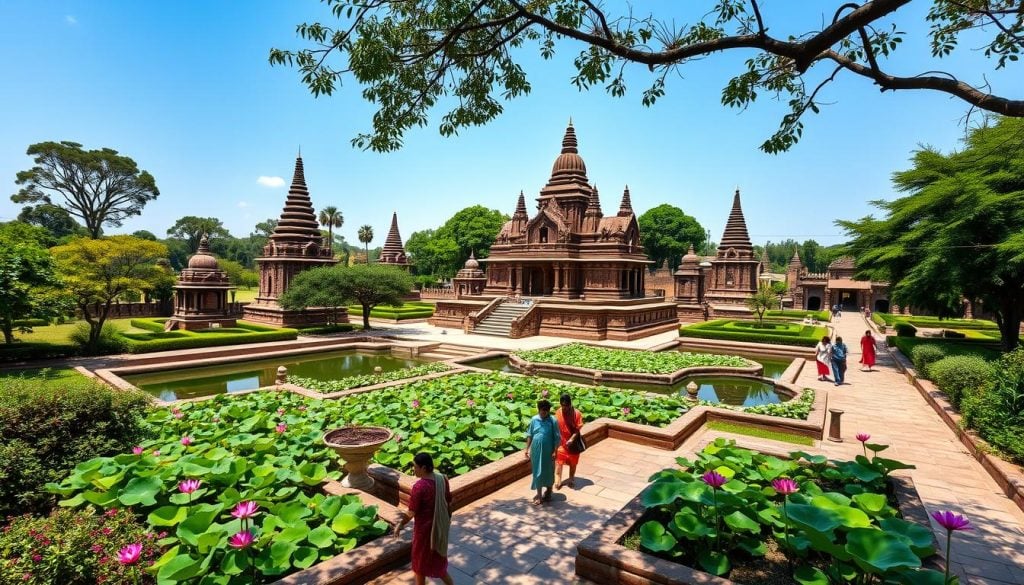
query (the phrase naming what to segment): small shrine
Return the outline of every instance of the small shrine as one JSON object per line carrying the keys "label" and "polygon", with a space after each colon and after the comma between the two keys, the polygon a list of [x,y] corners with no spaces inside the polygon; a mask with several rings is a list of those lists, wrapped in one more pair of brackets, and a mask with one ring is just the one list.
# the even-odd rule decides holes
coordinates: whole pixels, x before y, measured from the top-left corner
{"label": "small shrine", "polygon": [[408,259],[399,231],[397,219],[397,212],[393,212],[393,215],[390,228],[381,252],[378,262],[383,264],[402,267],[408,269],[409,265]]}
{"label": "small shrine", "polygon": [[304,310],[287,310],[281,306],[278,299],[286,290],[296,275],[311,268],[332,266],[337,263],[327,242],[321,232],[305,181],[303,162],[300,155],[296,160],[293,178],[279,222],[256,261],[259,273],[259,292],[254,302],[246,306],[244,313],[246,320],[278,326],[316,325],[329,322],[344,323],[348,322],[346,309],[308,308]]}
{"label": "small shrine", "polygon": [[704,300],[713,305],[736,305],[744,308],[748,298],[758,291],[762,265],[761,261],[755,257],[742,209],[739,189],[735,190],[732,208],[714,258],[710,259],[711,269],[704,285]]}
{"label": "small shrine", "polygon": [[486,274],[480,267],[479,262],[475,259],[475,255],[471,252],[470,258],[465,263],[463,268],[458,271],[452,282],[454,289],[458,296],[467,295],[480,295],[487,281]]}
{"label": "small shrine", "polygon": [[196,330],[223,327],[234,327],[236,323],[231,306],[228,302],[228,292],[235,288],[229,281],[227,274],[218,267],[217,259],[210,253],[208,236],[204,234],[201,239],[198,251],[190,257],[187,268],[182,270],[174,287],[174,314],[165,324],[165,330],[183,329],[188,330]]}

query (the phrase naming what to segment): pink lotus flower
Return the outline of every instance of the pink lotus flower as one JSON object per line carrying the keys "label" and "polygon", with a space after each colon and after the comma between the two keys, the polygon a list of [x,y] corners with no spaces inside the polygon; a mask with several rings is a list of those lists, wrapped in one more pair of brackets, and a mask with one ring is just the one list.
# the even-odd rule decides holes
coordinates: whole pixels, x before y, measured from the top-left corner
{"label": "pink lotus flower", "polygon": [[626,416],[628,416],[632,412],[630,407],[623,407],[622,410],[622,414]]}
{"label": "pink lotus flower", "polygon": [[467,407],[473,408],[472,407],[476,404],[474,400],[470,399],[467,399]]}
{"label": "pink lotus flower", "polygon": [[238,549],[243,549],[249,547],[255,540],[254,536],[250,531],[247,530],[239,532],[234,535],[229,539],[228,544],[232,547]]}
{"label": "pink lotus flower", "polygon": [[972,530],[974,528],[970,525],[970,521],[960,514],[955,514],[950,511],[939,512],[939,510],[931,513],[932,518],[939,524],[948,531]]}
{"label": "pink lotus flower", "polygon": [[549,396],[549,391],[546,389],[545,388],[542,392],[542,396],[546,398]]}
{"label": "pink lotus flower", "polygon": [[122,548],[118,553],[118,562],[124,565],[131,565],[136,563],[140,559],[143,548],[142,543],[134,543]]}
{"label": "pink lotus flower", "polygon": [[156,457],[160,455],[160,451],[158,450],[154,450],[153,452],[153,456]]}
{"label": "pink lotus flower", "polygon": [[302,405],[298,407],[297,410],[301,412],[305,412],[307,409],[308,408],[304,405]]}
{"label": "pink lotus flower", "polygon": [[193,438],[187,435],[183,435],[180,441],[180,442],[183,446],[187,446],[191,445],[193,442]]}
{"label": "pink lotus flower", "polygon": [[177,419],[181,419],[183,416],[183,414],[181,410],[175,407],[172,411],[172,415]]}
{"label": "pink lotus flower", "polygon": [[178,485],[179,491],[186,494],[191,494],[197,490],[200,486],[202,482],[196,479],[190,479],[182,481]]}
{"label": "pink lotus flower", "polygon": [[284,408],[280,407],[276,409],[276,411],[278,415],[284,415],[286,411],[285,410]]}
{"label": "pink lotus flower", "polygon": [[872,435],[865,433],[859,433],[856,435],[856,439],[861,442],[864,443],[870,439]]}
{"label": "pink lotus flower", "polygon": [[283,434],[287,429],[287,425],[283,423],[280,423],[276,425],[275,430],[278,434]]}
{"label": "pink lotus flower", "polygon": [[239,519],[243,519],[253,517],[258,511],[259,505],[252,501],[243,501],[236,506],[231,513],[232,516]]}
{"label": "pink lotus flower", "polygon": [[35,562],[37,563],[42,561],[42,556],[38,554],[33,554],[32,557],[33,562]]}
{"label": "pink lotus flower", "polygon": [[727,482],[727,478],[718,472],[712,470],[705,473],[700,478],[708,485],[714,489],[718,489]]}
{"label": "pink lotus flower", "polygon": [[772,487],[780,494],[785,496],[799,491],[799,487],[795,481],[789,478],[779,478],[772,481]]}
{"label": "pink lotus flower", "polygon": [[420,408],[421,404],[419,400],[415,399],[411,401],[411,404],[412,408],[416,409]]}
{"label": "pink lotus flower", "polygon": [[210,420],[214,423],[218,423],[220,422],[220,418],[219,416],[215,416]]}
{"label": "pink lotus flower", "polygon": [[507,398],[510,400],[514,400],[514,394],[510,392],[510,393],[507,394]]}
{"label": "pink lotus flower", "polygon": [[137,456],[141,455],[145,452],[141,446],[134,446],[132,449],[132,453]]}

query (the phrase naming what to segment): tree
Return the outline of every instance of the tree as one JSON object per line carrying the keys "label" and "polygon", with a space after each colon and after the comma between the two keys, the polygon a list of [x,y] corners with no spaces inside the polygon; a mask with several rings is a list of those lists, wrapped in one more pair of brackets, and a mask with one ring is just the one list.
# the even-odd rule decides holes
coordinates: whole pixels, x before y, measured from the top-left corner
{"label": "tree", "polygon": [[328,241],[333,253],[333,228],[342,228],[344,221],[343,214],[334,206],[327,206],[322,209],[319,215],[319,223],[328,227]]}
{"label": "tree", "polygon": [[155,180],[148,171],[140,171],[135,161],[109,148],[85,151],[81,144],[69,141],[55,142],[50,141],[30,145],[26,154],[34,158],[35,167],[16,174],[16,184],[24,186],[10,198],[16,203],[34,203],[41,202],[58,206],[82,220],[90,237],[99,239],[104,225],[121,226],[124,219],[141,214],[142,207],[159,196]]}
{"label": "tree", "polygon": [[0,329],[3,333],[5,345],[14,343],[14,329],[30,333],[31,327],[27,325],[16,326],[14,321],[31,318],[48,318],[57,314],[65,307],[55,289],[60,284],[55,273],[52,258],[43,243],[47,236],[42,229],[19,222],[0,223]]}
{"label": "tree", "polygon": [[[619,15],[590,0],[526,2],[522,0],[439,1],[412,3],[401,0],[326,0],[339,24],[299,24],[298,34],[314,46],[296,51],[271,49],[270,64],[296,66],[313,95],[331,95],[349,74],[362,88],[364,98],[377,105],[372,133],[356,135],[353,145],[378,151],[397,150],[407,129],[427,124],[429,111],[438,103],[452,104],[452,109],[440,118],[439,131],[449,137],[460,129],[489,122],[504,111],[499,98],[509,100],[530,93],[531,87],[520,61],[524,44],[535,44],[543,58],[550,59],[567,38],[582,44],[572,82],[580,91],[601,85],[614,97],[626,95],[630,64],[646,66],[651,84],[642,93],[642,104],[649,107],[665,94],[667,78],[684,77],[681,69],[693,62],[728,52],[751,56],[722,90],[722,104],[743,110],[760,95],[787,101],[789,109],[776,132],[761,145],[762,150],[774,154],[795,145],[803,130],[803,115],[820,111],[819,93],[841,74],[867,80],[883,91],[928,90],[955,96],[972,108],[1018,117],[1024,116],[1024,101],[991,94],[982,74],[977,88],[935,65],[903,77],[891,74],[884,59],[897,50],[905,35],[890,19],[905,21],[909,0],[874,0],[860,4],[835,2],[819,19],[828,23],[810,31],[786,30],[785,23],[795,17],[762,12],[759,0],[718,0],[704,3],[680,20],[677,14],[644,14],[627,3]],[[932,59],[944,58],[956,49],[961,34],[968,34],[972,49],[980,44],[996,70],[1016,61],[1024,43],[1024,14],[1016,0],[934,0],[923,24],[929,25]]]}
{"label": "tree", "polygon": [[167,256],[167,248],[162,244],[129,236],[114,236],[101,239],[80,238],[51,250],[65,290],[70,294],[90,329],[86,350],[92,352],[97,349],[101,331],[109,315],[111,306],[119,296],[129,291],[148,291],[155,287],[166,275],[156,262]]}
{"label": "tree", "polygon": [[453,276],[458,262],[459,249],[458,245],[452,237],[438,235],[438,230],[428,229],[412,233],[406,242],[406,249],[417,273],[423,275],[447,278]]}
{"label": "tree", "polygon": [[705,242],[705,231],[696,219],[686,214],[679,208],[669,204],[662,204],[647,211],[638,218],[642,244],[651,260],[655,262],[653,268],[658,268],[667,260],[669,269],[674,269],[691,244],[698,251]]}
{"label": "tree", "polygon": [[368,225],[363,225],[358,230],[358,238],[360,242],[364,243],[366,254],[366,262],[368,265],[370,261],[368,244],[373,240],[374,235],[372,226]]}
{"label": "tree", "polygon": [[772,286],[761,285],[756,292],[749,297],[746,301],[746,306],[758,316],[758,327],[763,327],[763,317],[765,312],[774,308],[780,306],[780,298]]}
{"label": "tree", "polygon": [[53,245],[62,238],[85,233],[83,229],[66,210],[55,205],[45,203],[37,206],[24,206],[17,217],[18,221],[43,228],[49,233],[48,244]]}
{"label": "tree", "polygon": [[187,241],[190,252],[194,254],[198,249],[201,238],[205,233],[212,242],[216,238],[229,238],[230,234],[219,219],[211,217],[184,216],[176,221],[172,227],[167,230],[167,236]]}
{"label": "tree", "polygon": [[138,230],[130,234],[134,237],[151,241],[158,241],[156,235],[151,232],[147,230]]}
{"label": "tree", "polygon": [[486,258],[501,228],[511,217],[495,209],[490,209],[480,205],[474,205],[460,210],[456,213],[438,229],[438,236],[444,238],[451,238],[459,249],[452,268],[456,271],[461,268],[472,252],[479,258]]}
{"label": "tree", "polygon": [[339,307],[353,302],[361,305],[363,316],[363,329],[370,330],[369,317],[373,307],[383,304],[398,305],[403,304],[403,297],[409,293],[413,285],[412,277],[403,269],[374,263],[374,265],[337,266],[312,269],[301,273],[292,280],[287,291],[279,298],[281,305],[290,310],[312,307]]}
{"label": "tree", "polygon": [[1010,351],[1019,344],[1019,328],[1024,312],[1024,119],[1005,119],[969,132],[962,151],[945,154],[928,147],[914,152],[912,169],[894,173],[894,186],[907,195],[892,201],[871,202],[885,214],[880,220],[870,216],[854,221],[837,221],[852,239],[845,249],[857,259],[858,276],[890,282],[891,299],[897,304],[930,310],[941,317],[961,314],[962,300],[979,301],[993,314],[1000,330],[1003,351]]}

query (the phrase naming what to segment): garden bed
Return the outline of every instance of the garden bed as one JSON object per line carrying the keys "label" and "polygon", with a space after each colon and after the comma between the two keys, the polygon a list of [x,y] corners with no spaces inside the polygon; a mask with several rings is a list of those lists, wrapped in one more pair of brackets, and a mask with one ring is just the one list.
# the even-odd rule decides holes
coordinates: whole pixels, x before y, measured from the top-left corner
{"label": "garden bed", "polygon": [[145,331],[141,332],[118,332],[117,337],[124,345],[127,353],[141,353],[255,343],[294,340],[299,333],[294,329],[268,327],[240,321],[232,328],[205,329],[197,331],[177,330],[164,332],[164,323],[168,320],[161,318],[131,319],[131,326]]}
{"label": "garden bed", "polygon": [[672,385],[683,378],[697,374],[719,374],[756,376],[762,373],[763,368],[760,364],[742,357],[678,352],[656,352],[606,348],[574,343],[546,350],[522,351],[509,355],[509,363],[518,370],[529,373],[555,373],[599,380],[635,382]]}
{"label": "garden bed", "polygon": [[[928,516],[909,476],[888,476],[890,491],[885,495],[853,490],[853,498],[840,494],[810,498],[808,473],[824,464],[825,457],[794,453],[808,460],[806,466],[787,462],[788,454],[773,454],[776,462],[754,477],[742,469],[743,456],[716,459],[718,453],[743,451],[720,439],[704,450],[712,454],[699,456],[696,473],[668,469],[653,476],[654,483],[577,546],[576,575],[600,584],[725,585],[737,582],[642,551],[649,546],[662,551],[661,556],[677,549],[677,536],[700,551],[701,563],[718,574],[747,573],[744,583],[794,583],[782,558],[782,579],[770,574],[751,574],[751,568],[772,568],[772,563],[754,561],[765,552],[759,533],[779,529],[781,513],[788,514],[794,531],[799,530],[807,540],[798,546],[823,550],[832,545],[832,530],[846,530],[845,538],[857,530],[857,540],[884,545],[903,554],[882,560],[861,549],[854,549],[861,570],[888,562],[891,566],[882,571],[908,570],[923,557],[928,576],[941,581],[943,567],[933,554],[937,544],[928,524]],[[713,551],[719,545],[708,536],[715,531],[696,515],[667,529],[662,522],[648,522],[663,513],[658,510],[692,510],[688,501],[702,501],[707,496],[707,508],[737,509],[717,525],[739,544],[727,555]],[[766,482],[768,469],[774,478],[792,475],[798,482],[785,513],[764,496],[777,493],[770,485],[763,492],[744,482]],[[705,468],[699,466],[701,461],[728,475],[718,497],[712,499],[712,488],[692,478]],[[901,520],[886,517],[892,501],[897,503]],[[849,464],[869,468],[868,464],[838,463],[848,469]],[[878,522],[885,522],[884,530],[877,529]]]}
{"label": "garden bed", "polygon": [[679,336],[684,337],[757,343],[811,347],[815,346],[828,332],[826,327],[787,322],[764,322],[762,326],[757,321],[730,319],[718,319],[680,327]]}
{"label": "garden bed", "polygon": [[[377,319],[387,320],[396,322],[405,320],[418,319],[426,319],[433,316],[434,312],[434,304],[426,303],[415,301],[411,301],[399,306],[385,305],[374,306],[370,313],[370,318]],[[348,308],[348,314],[352,317],[361,317],[363,314],[362,305],[350,305]]]}

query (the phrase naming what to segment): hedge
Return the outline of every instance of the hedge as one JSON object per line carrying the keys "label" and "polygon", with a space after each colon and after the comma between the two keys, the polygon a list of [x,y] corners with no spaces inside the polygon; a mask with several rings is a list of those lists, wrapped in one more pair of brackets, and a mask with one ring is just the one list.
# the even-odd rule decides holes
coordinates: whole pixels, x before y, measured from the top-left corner
{"label": "hedge", "polygon": [[10,362],[40,359],[54,359],[74,356],[79,353],[79,348],[73,343],[64,343],[32,342],[16,341],[15,343],[9,344],[0,343],[0,362]]}
{"label": "hedge", "polygon": [[827,328],[788,323],[788,327],[798,327],[798,330],[757,330],[741,324],[752,323],[748,321],[740,321],[725,319],[719,319],[687,326],[681,327],[679,333],[681,337],[724,340],[744,342],[814,347],[827,332]]}
{"label": "hedge", "polygon": [[353,331],[356,327],[356,325],[351,323],[343,323],[341,324],[327,325],[311,327],[299,328],[298,331],[300,335],[312,335],[338,333]]}
{"label": "hedge", "polygon": [[899,337],[916,337],[917,329],[912,325],[908,323],[904,322],[897,322],[895,326],[896,334]]}
{"label": "hedge", "polygon": [[33,318],[29,318],[25,319],[20,319],[12,321],[15,327],[40,327],[49,325],[50,323],[49,319]]}
{"label": "hedge", "polygon": [[920,328],[972,329],[977,330],[998,330],[998,326],[992,321],[977,319],[961,319],[955,318],[941,319],[937,317],[927,316],[900,315],[888,313],[873,313],[872,318],[877,323],[882,324],[879,319],[887,325],[891,326],[901,322],[910,324]]}
{"label": "hedge", "polygon": [[830,321],[830,313],[826,310],[815,311],[807,310],[796,310],[789,309],[785,310],[771,310],[766,312],[766,316],[775,317],[792,318],[801,320],[807,317],[811,317],[824,322]]}
{"label": "hedge", "polygon": [[134,319],[130,322],[133,327],[146,330],[146,333],[118,333],[128,353],[143,353],[253,343],[292,340],[298,336],[298,330],[285,328],[276,328],[240,322],[233,328],[206,329],[198,331],[177,330],[168,332],[163,332],[163,324],[167,319]]}
{"label": "hedge", "polygon": [[[376,306],[371,310],[370,317],[375,318],[396,320],[426,318],[433,316],[434,312],[433,305],[422,303],[407,303],[401,306],[392,306],[388,305],[380,306]],[[363,313],[361,305],[352,305],[347,308],[350,315],[362,317]]]}
{"label": "hedge", "polygon": [[994,378],[996,370],[991,363],[976,355],[957,355],[946,357],[929,365],[929,373],[934,383],[948,398],[955,407],[960,408],[963,397],[982,388]]}
{"label": "hedge", "polygon": [[886,336],[887,345],[897,347],[908,359],[912,356],[914,348],[920,345],[937,345],[943,348],[947,356],[962,355],[974,355],[989,360],[998,359],[1001,355],[997,342],[967,339],[948,339],[937,337],[935,338]]}

